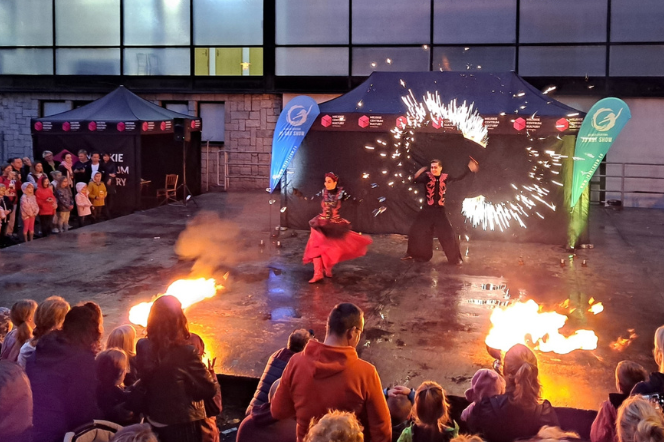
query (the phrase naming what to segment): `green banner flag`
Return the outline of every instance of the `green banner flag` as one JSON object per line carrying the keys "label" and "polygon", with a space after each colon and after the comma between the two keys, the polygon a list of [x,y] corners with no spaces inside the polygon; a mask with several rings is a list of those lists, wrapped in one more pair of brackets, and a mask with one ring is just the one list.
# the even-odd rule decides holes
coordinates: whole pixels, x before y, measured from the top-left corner
{"label": "green banner flag", "polygon": [[574,207],[604,157],[624,126],[631,117],[631,113],[626,103],[620,99],[611,97],[600,100],[593,106],[587,114],[578,133],[575,147],[571,207]]}

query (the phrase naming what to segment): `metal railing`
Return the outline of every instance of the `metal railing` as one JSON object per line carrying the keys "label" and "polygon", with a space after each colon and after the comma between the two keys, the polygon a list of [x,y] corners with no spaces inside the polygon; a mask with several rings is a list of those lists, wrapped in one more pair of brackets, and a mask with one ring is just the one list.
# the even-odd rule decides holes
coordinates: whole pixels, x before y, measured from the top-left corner
{"label": "metal railing", "polygon": [[[602,199],[602,194],[620,194],[620,201],[624,203],[626,195],[664,195],[664,183],[661,190],[640,189],[634,189],[634,180],[664,180],[664,164],[640,163],[605,162],[606,169],[616,169],[618,165],[620,174],[603,173],[605,174],[596,173],[590,183],[591,203],[605,203],[606,201]],[[653,167],[662,168],[660,176],[642,175],[628,175],[626,170],[630,167]],[[607,186],[606,180],[602,188],[601,177],[610,180],[620,179],[620,186],[618,190],[613,186]],[[627,183],[629,186],[630,190],[625,189]],[[593,199],[593,194],[597,194],[597,198]],[[600,183],[595,179],[600,178]]]}
{"label": "metal railing", "polygon": [[[229,188],[231,178],[246,178],[246,175],[231,175],[229,171],[231,166],[269,166],[269,164],[262,164],[258,162],[246,162],[230,161],[230,154],[251,154],[256,155],[263,154],[261,155],[269,154],[268,152],[258,151],[241,151],[233,152],[221,149],[215,153],[217,153],[217,186],[223,187],[226,192]],[[223,178],[221,172],[223,169]]]}

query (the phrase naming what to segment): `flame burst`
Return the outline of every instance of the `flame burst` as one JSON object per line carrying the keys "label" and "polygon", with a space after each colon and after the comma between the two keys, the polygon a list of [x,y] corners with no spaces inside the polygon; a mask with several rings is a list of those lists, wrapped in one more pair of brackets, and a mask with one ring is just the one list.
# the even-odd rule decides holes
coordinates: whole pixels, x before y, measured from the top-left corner
{"label": "flame burst", "polygon": [[569,336],[562,335],[559,331],[565,324],[568,317],[555,312],[543,312],[542,307],[532,300],[524,302],[518,302],[505,308],[498,308],[493,311],[490,318],[492,327],[484,342],[491,348],[506,351],[514,345],[519,343],[527,345],[527,341],[531,341],[535,345],[535,349],[545,352],[554,352],[558,354],[566,354],[578,349],[585,350],[593,350],[597,348],[598,336],[591,330],[578,330]]}
{"label": "flame burst", "polygon": [[[191,280],[185,279],[177,280],[170,285],[165,293],[157,296],[155,299],[161,296],[167,295],[171,295],[175,297],[181,302],[183,310],[196,303],[215,296],[218,290],[223,289],[223,285],[217,285],[215,279],[200,278]],[[148,302],[143,302],[132,307],[129,312],[129,321],[134,324],[146,327],[149,313],[154,301]]]}
{"label": "flame burst", "polygon": [[628,329],[628,338],[618,337],[617,340],[610,343],[610,349],[621,352],[627,348],[632,342],[634,340],[638,337],[634,329]]}

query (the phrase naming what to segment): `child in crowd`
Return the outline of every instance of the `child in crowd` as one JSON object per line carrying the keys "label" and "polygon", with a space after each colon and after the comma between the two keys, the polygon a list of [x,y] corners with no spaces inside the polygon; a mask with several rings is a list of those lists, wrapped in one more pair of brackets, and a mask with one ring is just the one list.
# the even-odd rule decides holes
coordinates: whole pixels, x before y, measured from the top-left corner
{"label": "child in crowd", "polygon": [[62,298],[57,296],[53,296],[40,303],[35,312],[35,327],[32,334],[32,338],[24,343],[20,350],[17,360],[18,365],[25,369],[27,360],[35,351],[38,342],[41,337],[52,331],[61,329],[66,315],[70,308],[69,304]]}
{"label": "child in crowd", "polygon": [[26,299],[15,302],[11,309],[10,316],[14,327],[6,336],[0,354],[0,359],[6,359],[16,363],[21,348],[25,342],[31,338],[33,330],[35,326],[34,319],[35,312],[37,308],[37,303],[32,300],[24,300]]}
{"label": "child in crowd", "polygon": [[446,426],[450,422],[449,413],[449,406],[443,389],[438,383],[431,381],[425,381],[418,388],[415,395],[415,401],[412,413],[414,423],[403,431],[397,442],[445,441],[449,441],[458,435],[458,427],[455,422],[453,427]]}
{"label": "child in crowd", "polygon": [[6,241],[5,235],[7,235],[9,222],[13,208],[12,203],[10,199],[6,194],[7,187],[3,184],[0,184],[0,246],[4,245]]}
{"label": "child in crowd", "polygon": [[156,435],[152,431],[150,424],[135,424],[123,428],[116,433],[111,440],[111,442],[159,442]]}
{"label": "child in crowd", "polygon": [[7,335],[11,330],[13,326],[11,320],[11,310],[5,307],[0,307],[0,352],[1,352],[4,341]]}
{"label": "child in crowd", "polygon": [[621,361],[617,366],[615,371],[616,385],[619,393],[609,393],[609,399],[603,402],[591,427],[590,438],[592,442],[613,442],[617,441],[616,426],[617,411],[625,400],[628,398],[633,387],[639,382],[644,381],[648,378],[648,373],[640,364],[630,361]]}
{"label": "child in crowd", "polygon": [[26,241],[32,241],[34,237],[35,225],[35,220],[39,213],[39,206],[35,194],[35,189],[33,184],[29,182],[25,182],[21,187],[23,194],[21,198],[21,215],[23,222],[23,233]]}
{"label": "child in crowd", "polygon": [[390,414],[392,429],[392,438],[393,442],[397,441],[401,434],[411,423],[410,417],[412,409],[412,404],[408,395],[404,394],[398,394],[387,397],[387,403]]}
{"label": "child in crowd", "polygon": [[639,395],[628,397],[619,409],[617,415],[617,433],[619,442],[664,442],[664,417],[654,404],[647,399]]}
{"label": "child in crowd", "polygon": [[57,210],[58,220],[57,225],[59,232],[65,232],[69,230],[69,219],[70,213],[73,208],[73,199],[68,178],[63,175],[55,192],[57,203]]}
{"label": "child in crowd", "polygon": [[317,422],[312,419],[307,436],[305,437],[304,442],[328,442],[332,441],[339,442],[364,442],[363,428],[355,414],[350,412],[335,410],[331,410]]}
{"label": "child in crowd", "polygon": [[10,179],[7,186],[7,192],[6,194],[9,198],[11,202],[12,206],[12,210],[10,216],[8,227],[8,235],[13,235],[16,224],[17,211],[18,207],[19,199],[18,193],[21,186],[21,183],[17,172],[13,171],[9,173]]}
{"label": "child in crowd", "polygon": [[[217,416],[221,413],[222,407],[221,389],[217,387],[217,392],[213,398],[204,402],[206,413],[206,417],[203,422],[202,427],[202,434],[203,432],[202,442],[220,442],[220,436],[216,421]],[[201,360],[205,355],[205,346],[204,342],[200,336],[194,333],[190,333],[189,344],[193,346]],[[218,381],[214,369],[216,358],[207,361],[207,368],[216,384]]]}
{"label": "child in crowd", "polygon": [[56,212],[57,204],[49,179],[44,175],[38,180],[38,187],[36,193],[36,198],[39,209],[39,218],[41,227],[42,235],[47,236],[51,235],[53,218]]}
{"label": "child in crowd", "polygon": [[92,217],[96,223],[100,220],[105,203],[106,193],[106,189],[105,185],[102,181],[102,176],[101,172],[96,172],[94,176],[92,181],[88,184],[89,197],[92,203]]}
{"label": "child in crowd", "polygon": [[102,351],[98,354],[95,360],[95,364],[97,377],[97,385],[96,392],[97,404],[103,415],[104,419],[123,425],[127,425],[138,422],[137,416],[131,411],[128,403],[130,399],[130,392],[124,387],[123,380],[129,368],[129,361],[127,355],[123,350],[113,348]]}
{"label": "child in crowd", "polygon": [[126,374],[123,382],[125,386],[131,386],[137,381],[136,356],[135,346],[136,338],[136,331],[132,325],[123,325],[117,327],[111,331],[107,339],[106,346],[107,349],[115,348],[123,350],[127,356],[129,361],[129,369]]}
{"label": "child in crowd", "polygon": [[479,403],[482,399],[498,395],[501,395],[505,393],[506,384],[504,378],[493,370],[487,369],[481,369],[476,372],[471,381],[471,388],[465,391],[465,398],[472,403],[468,407],[464,409],[461,415],[461,420],[467,421],[476,403]]}
{"label": "child in crowd", "polygon": [[88,218],[91,214],[91,210],[92,204],[88,196],[89,192],[88,188],[85,183],[79,182],[76,186],[77,193],[75,199],[78,213],[79,227],[82,227],[88,224]]}

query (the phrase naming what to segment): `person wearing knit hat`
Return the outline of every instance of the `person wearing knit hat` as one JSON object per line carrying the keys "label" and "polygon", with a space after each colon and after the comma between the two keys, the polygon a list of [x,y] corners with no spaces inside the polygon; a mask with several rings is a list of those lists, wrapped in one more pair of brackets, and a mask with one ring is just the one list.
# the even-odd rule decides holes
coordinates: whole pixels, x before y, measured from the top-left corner
{"label": "person wearing knit hat", "polygon": [[92,204],[88,196],[89,195],[88,186],[82,182],[78,182],[76,186],[77,193],[75,199],[78,213],[79,227],[83,227],[83,226],[88,224],[89,217],[91,214],[91,208]]}
{"label": "person wearing knit hat", "polygon": [[484,398],[500,395],[505,393],[505,379],[493,370],[487,369],[481,369],[476,372],[471,381],[471,388],[465,391],[465,398],[472,403],[461,413],[461,420],[466,422],[476,403],[478,403]]}
{"label": "person wearing knit hat", "polygon": [[20,201],[20,208],[23,221],[23,233],[26,241],[32,241],[34,237],[35,221],[36,217],[39,213],[39,207],[34,193],[35,189],[33,184],[29,182],[24,182],[21,187],[23,194]]}

